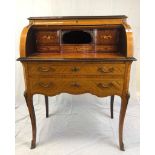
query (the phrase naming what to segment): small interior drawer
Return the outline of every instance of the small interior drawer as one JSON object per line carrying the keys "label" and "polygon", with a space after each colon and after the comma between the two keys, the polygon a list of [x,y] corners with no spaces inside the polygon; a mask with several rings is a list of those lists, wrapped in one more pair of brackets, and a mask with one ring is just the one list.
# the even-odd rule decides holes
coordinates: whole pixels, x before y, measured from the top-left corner
{"label": "small interior drawer", "polygon": [[95,48],[94,49],[94,45],[90,44],[81,44],[77,45],[69,44],[71,45],[67,44],[65,45],[64,43],[61,47],[61,51],[64,52],[68,52],[66,53],[72,52],[70,53],[81,52],[94,52]]}
{"label": "small interior drawer", "polygon": [[102,29],[98,29],[96,32],[96,44],[101,44],[106,45],[110,44],[109,45],[113,44],[117,44],[119,40],[119,31],[116,29],[105,29],[107,30]]}
{"label": "small interior drawer", "polygon": [[60,52],[60,46],[58,45],[38,45],[36,51],[37,49],[37,52],[41,53],[45,53],[56,52]]}
{"label": "small interior drawer", "polygon": [[114,45],[96,45],[95,48],[96,52],[115,52],[119,49],[117,49],[118,47]]}
{"label": "small interior drawer", "polygon": [[59,31],[53,31],[55,30],[51,31],[40,31],[36,32],[36,43],[39,44],[59,44],[60,40],[59,42]]}

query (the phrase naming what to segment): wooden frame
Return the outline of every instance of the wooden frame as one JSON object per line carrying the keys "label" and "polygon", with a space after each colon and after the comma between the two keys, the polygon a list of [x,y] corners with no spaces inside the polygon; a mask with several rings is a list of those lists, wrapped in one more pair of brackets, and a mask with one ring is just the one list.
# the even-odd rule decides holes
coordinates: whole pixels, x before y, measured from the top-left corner
{"label": "wooden frame", "polygon": [[[133,42],[132,31],[126,20],[127,16],[95,16],[87,17],[33,17],[29,18],[29,25],[24,28],[21,34],[20,45],[20,57],[17,61],[21,61],[24,69],[25,88],[25,92],[24,94],[31,119],[32,129],[32,139],[31,148],[36,148],[36,129],[37,131],[35,113],[33,105],[33,94],[41,94],[45,95],[46,118],[49,116],[48,109],[48,96],[53,96],[63,92],[67,92],[71,94],[75,94],[90,93],[100,97],[111,96],[110,107],[111,118],[113,118],[114,95],[119,95],[121,98],[121,106],[119,122],[119,145],[121,150],[124,150],[123,137],[123,128],[124,120],[129,98],[129,84],[131,63],[136,60],[133,56]],[[81,30],[86,28],[91,29],[95,32],[98,28],[115,28],[121,26],[121,34],[119,46],[119,50],[115,52],[111,52],[110,48],[105,52],[102,48],[100,52],[93,50],[90,53],[85,50],[89,47],[83,46],[82,50],[78,51],[69,44],[69,48],[71,48],[70,52],[63,50],[63,53],[61,50],[55,53],[51,50],[45,49],[49,52],[41,53],[35,51],[36,46],[38,46],[35,36],[35,30],[39,31],[43,29],[52,30],[58,30],[60,33],[60,29],[71,30],[75,30],[75,28]],[[110,35],[104,35],[99,39],[112,39]],[[47,43],[51,42],[50,47],[55,46],[51,44],[58,42],[54,40],[47,41]],[[106,43],[106,46],[110,46],[110,41],[102,41],[99,43]],[[51,39],[47,34],[43,39]],[[42,41],[43,46],[47,46],[46,41]],[[116,43],[113,39],[111,43]],[[94,43],[96,47],[96,42],[94,42]],[[121,49],[123,53],[120,53]],[[92,36],[99,37],[94,35]]]}

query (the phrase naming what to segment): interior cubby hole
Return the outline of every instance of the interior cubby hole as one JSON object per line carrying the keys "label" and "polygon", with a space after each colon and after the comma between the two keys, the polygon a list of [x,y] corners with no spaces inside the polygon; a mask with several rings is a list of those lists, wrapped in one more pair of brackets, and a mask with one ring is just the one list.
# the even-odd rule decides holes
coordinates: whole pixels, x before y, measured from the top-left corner
{"label": "interior cubby hole", "polygon": [[62,34],[62,44],[88,44],[92,43],[93,39],[90,33],[91,32],[88,32],[80,30],[73,30],[71,31],[67,31]]}

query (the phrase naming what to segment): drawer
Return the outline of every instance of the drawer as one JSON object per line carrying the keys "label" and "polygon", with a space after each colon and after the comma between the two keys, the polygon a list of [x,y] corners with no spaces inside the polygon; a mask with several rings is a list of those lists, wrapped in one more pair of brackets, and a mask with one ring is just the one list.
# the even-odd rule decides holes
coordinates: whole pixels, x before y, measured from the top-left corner
{"label": "drawer", "polygon": [[81,75],[79,76],[88,75],[124,75],[125,69],[125,64],[104,63],[75,63],[77,62],[71,63],[56,63],[52,62],[54,63],[29,63],[28,66],[28,70],[29,76],[39,76],[64,75]]}
{"label": "drawer", "polygon": [[31,79],[30,81],[31,91],[32,93],[36,93],[48,95],[50,96],[58,94],[63,92],[64,93],[77,94],[90,93],[99,96],[106,96],[116,94],[120,95],[122,93],[123,87],[123,80],[121,79],[117,79],[113,80],[98,78],[62,78],[59,77],[55,78],[43,78]]}
{"label": "drawer", "polygon": [[96,35],[96,44],[117,44],[118,42],[119,37],[119,33],[117,29],[105,29],[107,30],[99,29],[101,30],[97,30]]}
{"label": "drawer", "polygon": [[93,45],[86,45],[82,44],[84,45],[62,45],[61,47],[61,51],[64,52],[93,52],[95,49]]}
{"label": "drawer", "polygon": [[96,45],[96,47],[95,48],[97,52],[116,52],[117,50],[117,46],[113,45],[114,46],[110,45],[112,46],[108,45]]}
{"label": "drawer", "polygon": [[38,31],[36,34],[36,40],[37,44],[59,44],[59,31]]}
{"label": "drawer", "polygon": [[50,46],[42,45],[38,45],[36,49],[37,49],[37,52],[44,53],[56,52],[60,52],[60,46],[54,45]]}

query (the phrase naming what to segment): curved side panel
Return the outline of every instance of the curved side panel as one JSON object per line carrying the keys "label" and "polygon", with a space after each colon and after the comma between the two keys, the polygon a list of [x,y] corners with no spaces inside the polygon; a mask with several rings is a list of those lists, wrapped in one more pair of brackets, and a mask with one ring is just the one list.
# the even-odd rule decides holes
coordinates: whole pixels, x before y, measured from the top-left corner
{"label": "curved side panel", "polygon": [[27,56],[26,47],[27,36],[29,31],[31,27],[31,25],[27,25],[29,26],[24,27],[21,33],[20,40],[20,57],[26,57]]}
{"label": "curved side panel", "polygon": [[127,45],[127,55],[125,56],[129,57],[133,57],[133,35],[131,27],[126,23],[123,23],[123,25],[125,29],[126,33]]}

